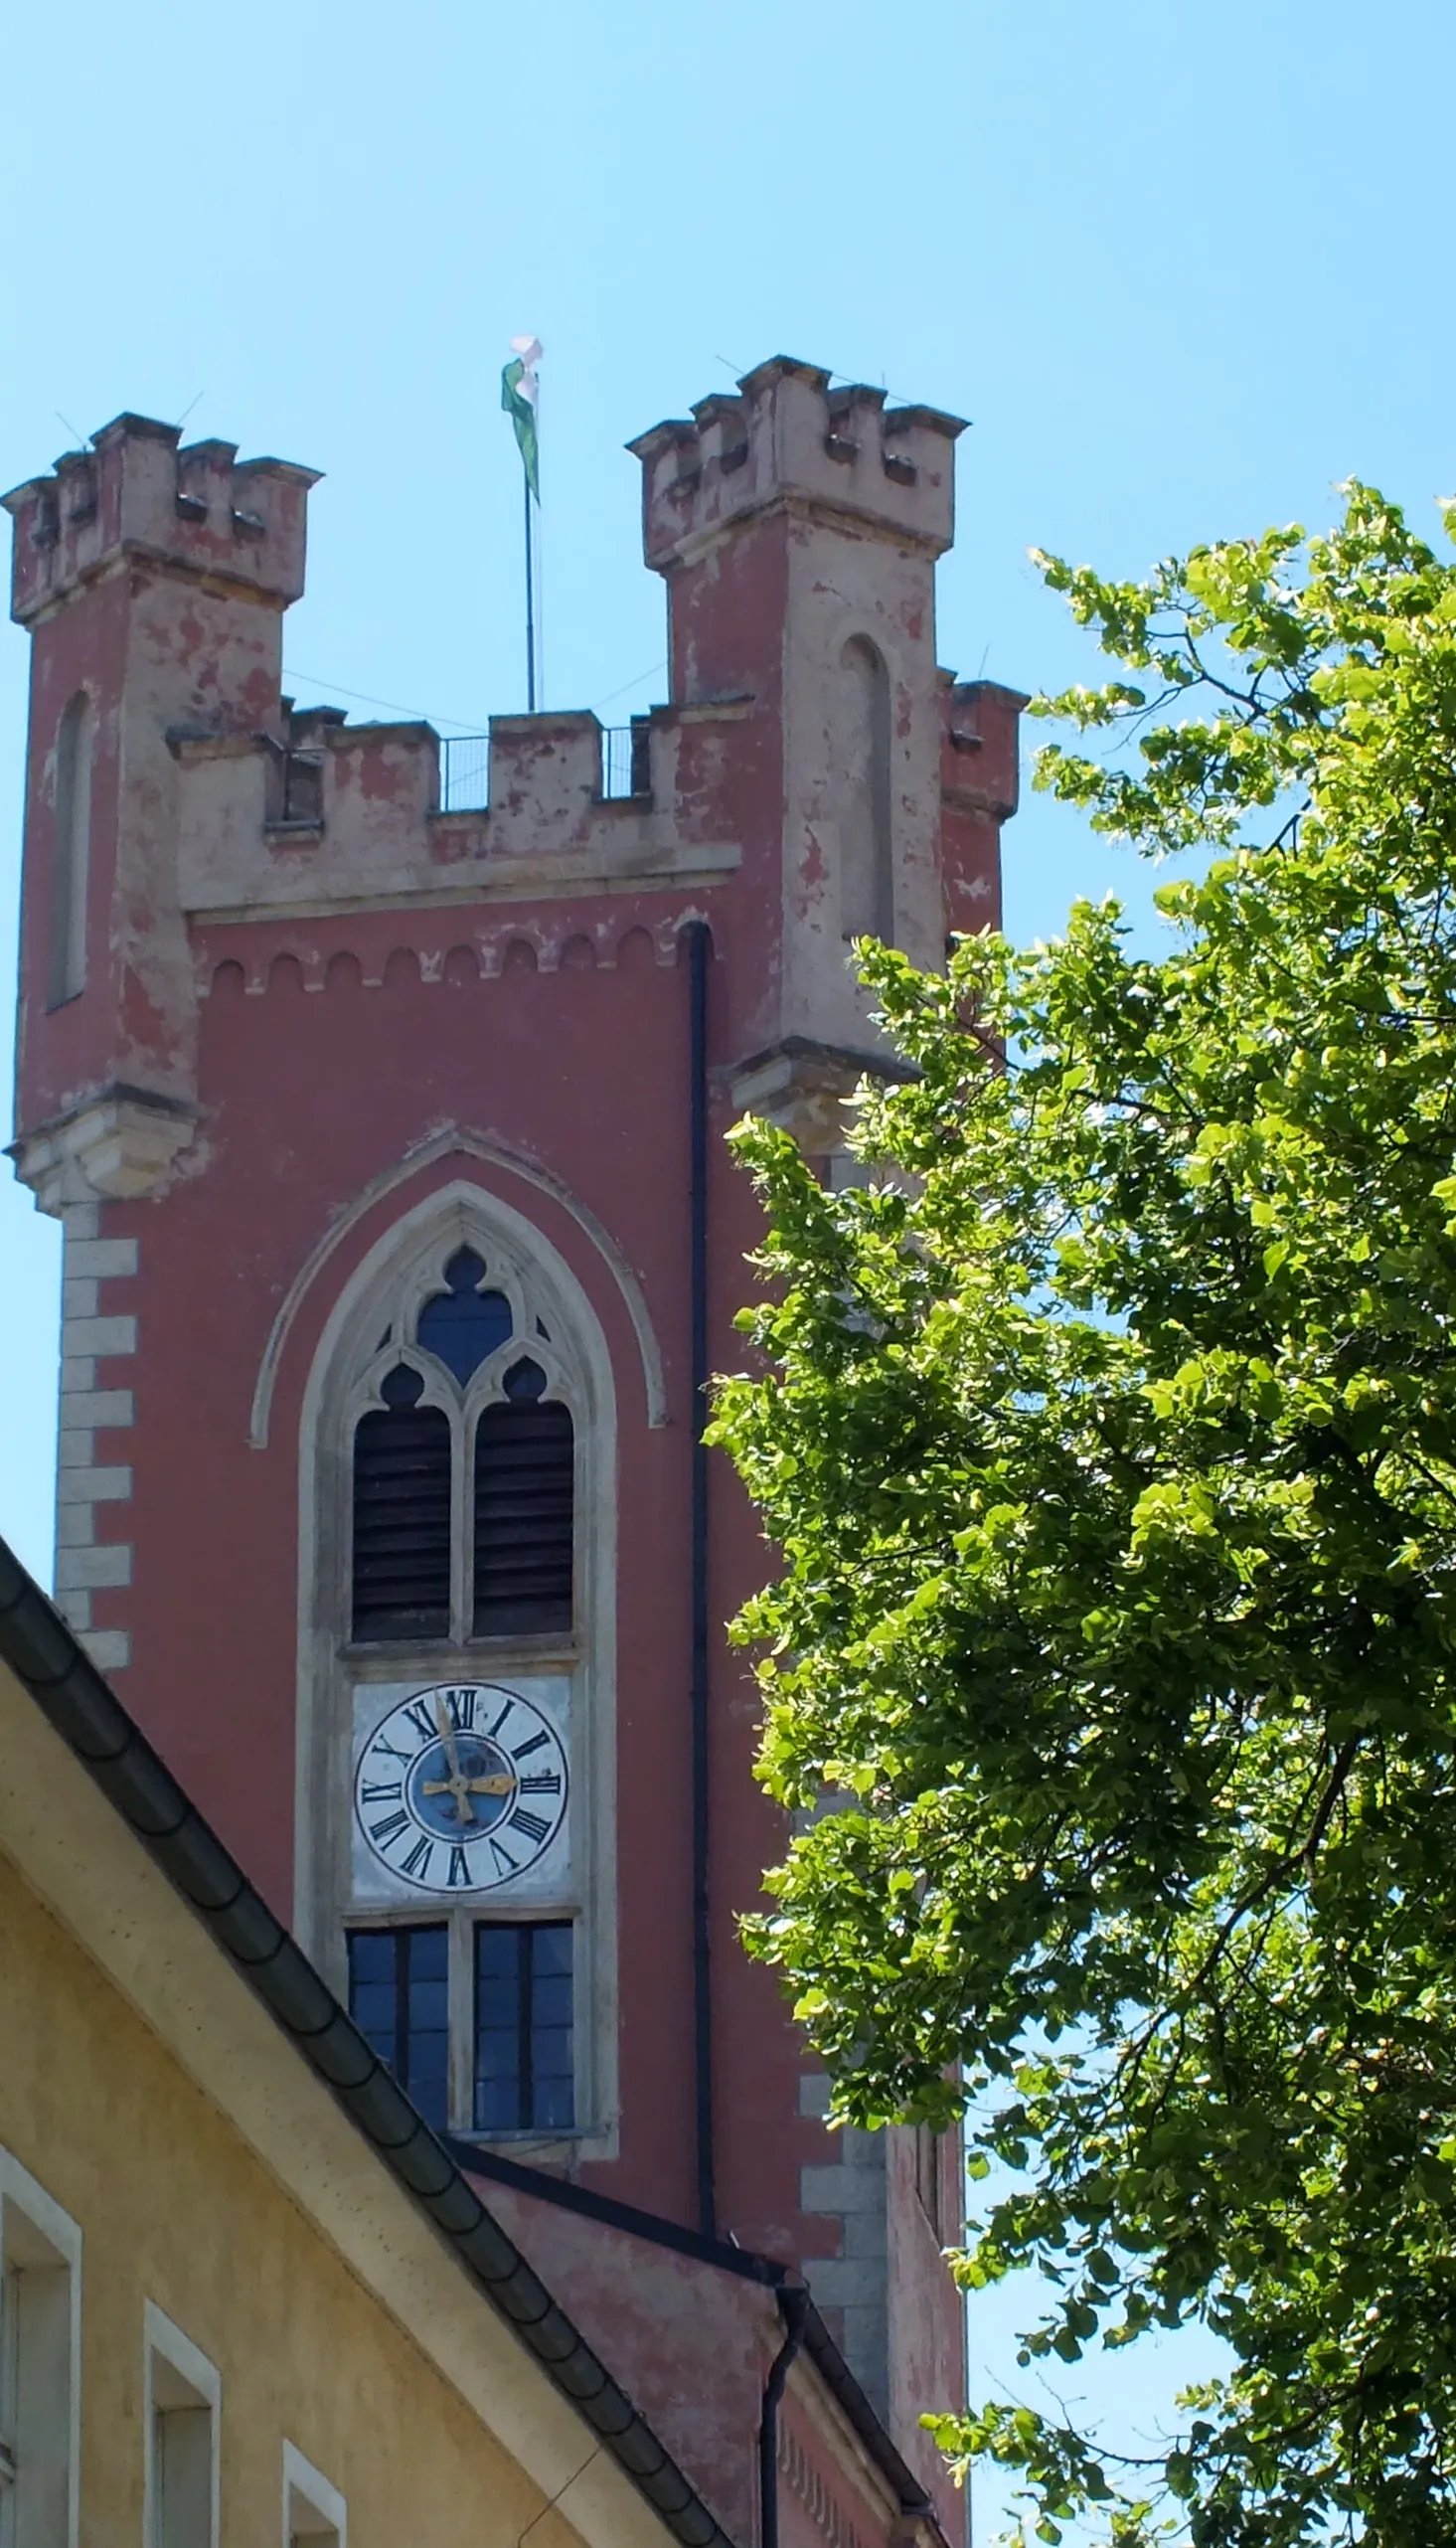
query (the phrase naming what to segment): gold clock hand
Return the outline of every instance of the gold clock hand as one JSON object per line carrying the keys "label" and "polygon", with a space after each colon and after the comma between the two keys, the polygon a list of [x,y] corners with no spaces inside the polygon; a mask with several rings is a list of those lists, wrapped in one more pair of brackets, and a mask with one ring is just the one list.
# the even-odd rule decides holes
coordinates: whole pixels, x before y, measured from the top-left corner
{"label": "gold clock hand", "polygon": [[438,1791],[447,1791],[453,1795],[456,1806],[457,1820],[463,1823],[475,1819],[467,1790],[468,1783],[462,1778],[454,1734],[448,1722],[443,1700],[437,1695],[435,1701],[435,1715],[438,1733],[445,1752],[450,1778]]}
{"label": "gold clock hand", "polygon": [[516,1784],[514,1777],[508,1774],[498,1774],[459,1781],[421,1782],[421,1792],[426,1795],[457,1793],[460,1787],[472,1793],[506,1794],[512,1791]]}

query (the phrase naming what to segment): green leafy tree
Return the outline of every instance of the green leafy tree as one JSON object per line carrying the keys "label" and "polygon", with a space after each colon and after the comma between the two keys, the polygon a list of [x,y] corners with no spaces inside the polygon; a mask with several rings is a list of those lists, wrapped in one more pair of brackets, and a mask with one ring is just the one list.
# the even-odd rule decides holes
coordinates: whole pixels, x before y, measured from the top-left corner
{"label": "green leafy tree", "polygon": [[943,977],[870,946],[862,963],[910,1080],[862,1095],[856,1145],[890,1172],[831,1195],[771,1126],[735,1134],[767,1205],[767,1304],[745,1315],[757,1368],[724,1385],[717,1425],[782,1553],[781,1573],[744,1614],[767,1700],[762,1777],[802,1820],[750,1942],[788,1980],[849,2119],[947,2119],[964,2104],[973,2179],[1004,2163],[956,2268],[972,2290],[1035,2268],[1042,2306],[1021,2358],[1059,2360],[1199,2320],[1227,2341],[1228,2376],[1185,2396],[1167,2460],[1131,2473],[1065,2420],[1002,2401],[935,2424],[946,2449],[1015,2470],[1039,2540],[1083,2517],[1105,2539],[1282,2547],[1349,2535],[1404,2548],[1456,2541],[1456,576],[1377,494],[1357,484],[1328,539],[1289,530],[1201,550],[1134,586],[1041,562],[1123,676],[1040,705],[1111,749],[1044,752],[1038,781],[1145,851],[1213,854],[1203,878],[1161,888],[1168,951],[1137,958],[1115,905],[1075,908],[1064,939],[1025,954],[992,935],[961,944]]}

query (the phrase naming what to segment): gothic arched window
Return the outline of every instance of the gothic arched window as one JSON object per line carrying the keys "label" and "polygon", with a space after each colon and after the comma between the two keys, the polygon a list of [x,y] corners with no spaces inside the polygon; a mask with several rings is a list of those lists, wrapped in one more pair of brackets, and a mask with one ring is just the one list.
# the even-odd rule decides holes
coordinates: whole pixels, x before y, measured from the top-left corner
{"label": "gothic arched window", "polygon": [[510,2143],[533,2157],[610,2156],[618,2116],[614,1778],[615,1727],[616,1401],[611,1355],[588,1288],[534,1219],[488,1188],[464,1177],[425,1196],[365,1257],[328,1313],[305,1393],[301,1431],[303,1547],[314,1552],[300,1587],[301,1806],[297,1921],[336,1976],[358,2026],[437,2128]]}
{"label": "gothic arched window", "polygon": [[568,1376],[517,1276],[491,1269],[469,1245],[456,1247],[430,1275],[430,1285],[414,1311],[386,1330],[367,1376],[371,1402],[356,1421],[353,1438],[352,1638],[355,1644],[570,1633],[573,1622],[575,1431],[568,1401]]}

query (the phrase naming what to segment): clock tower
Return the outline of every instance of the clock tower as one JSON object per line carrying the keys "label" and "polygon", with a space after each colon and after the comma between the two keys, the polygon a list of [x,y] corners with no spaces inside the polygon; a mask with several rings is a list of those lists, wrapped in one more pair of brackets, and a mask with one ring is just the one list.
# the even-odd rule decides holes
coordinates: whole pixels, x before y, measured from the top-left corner
{"label": "clock tower", "polygon": [[830,2133],[826,2091],[770,1975],[743,1957],[734,1928],[785,1834],[754,1781],[755,1693],[723,1628],[769,1561],[739,1486],[700,1440],[706,1380],[732,1361],[755,1207],[720,1136],[746,1107],[786,1123],[829,1179],[845,1175],[843,1101],[884,1056],[846,959],[851,936],[874,930],[934,964],[949,934],[997,920],[1000,823],[1015,809],[1018,696],[937,669],[933,570],[951,538],[955,420],[781,358],[638,439],[646,560],[668,587],[670,698],[618,736],[584,712],[502,717],[467,747],[414,723],[360,725],[281,695],[281,618],[302,590],[309,470],[126,415],[14,494],[14,615],[33,635],[15,1165],[66,1235],[57,1598],[182,1782],[339,1988],[365,2033],[642,2404],[731,2535],[745,2543],[954,2539],[965,2517],[916,2417],[962,2393],[961,2314],[939,2252],[960,2222],[955,2150],[913,2131]]}

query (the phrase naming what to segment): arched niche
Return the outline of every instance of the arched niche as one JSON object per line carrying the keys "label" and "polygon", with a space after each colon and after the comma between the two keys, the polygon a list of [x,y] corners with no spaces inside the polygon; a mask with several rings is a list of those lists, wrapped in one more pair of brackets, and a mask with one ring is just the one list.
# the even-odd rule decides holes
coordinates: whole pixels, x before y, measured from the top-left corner
{"label": "arched niche", "polygon": [[867,935],[893,942],[895,926],[891,824],[890,758],[890,683],[885,658],[870,638],[860,633],[849,639],[841,652],[838,683],[838,771],[842,934],[848,938]]}

